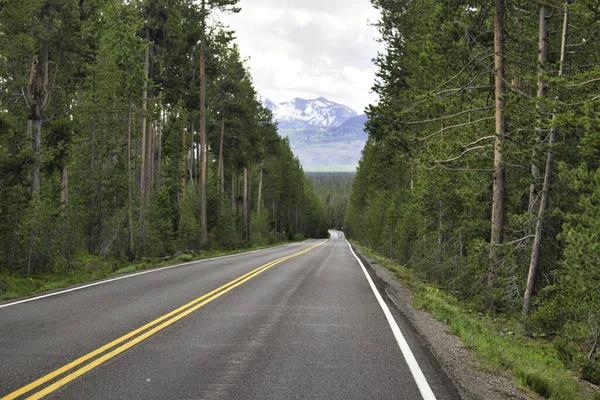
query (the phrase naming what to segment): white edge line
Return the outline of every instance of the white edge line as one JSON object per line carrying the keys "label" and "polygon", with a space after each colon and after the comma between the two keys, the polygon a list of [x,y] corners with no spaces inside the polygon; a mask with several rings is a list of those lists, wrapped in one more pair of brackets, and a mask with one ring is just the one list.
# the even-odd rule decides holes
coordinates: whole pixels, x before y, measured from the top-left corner
{"label": "white edge line", "polygon": [[288,244],[245,252],[229,255],[204,259],[158,268],[148,270],[136,273],[129,274],[114,278],[103,280],[89,284],[46,294],[12,302],[5,304],[0,304],[0,309],[45,298],[80,290],[95,286],[112,282],[137,276],[184,266],[192,264],[227,258],[230,258],[264,251],[278,248],[288,246],[295,243]]}
{"label": "white edge line", "polygon": [[390,310],[375,285],[362,262],[357,256],[353,250],[349,242],[346,240],[352,253],[360,265],[379,304],[383,311],[395,337],[406,362],[407,363],[415,381],[424,400],[437,400],[414,356],[397,323],[393,317]]}

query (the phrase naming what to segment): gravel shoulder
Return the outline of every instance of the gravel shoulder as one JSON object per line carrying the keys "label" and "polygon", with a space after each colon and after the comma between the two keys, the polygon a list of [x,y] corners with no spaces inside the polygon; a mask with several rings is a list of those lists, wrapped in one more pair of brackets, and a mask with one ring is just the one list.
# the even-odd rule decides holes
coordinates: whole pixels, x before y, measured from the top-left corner
{"label": "gravel shoulder", "polygon": [[359,248],[352,246],[362,259],[367,261],[367,268],[385,283],[385,292],[401,314],[407,318],[421,336],[428,348],[457,388],[462,398],[466,400],[497,400],[516,399],[520,400],[539,399],[539,397],[524,392],[518,388],[510,376],[496,374],[485,371],[478,365],[473,351],[465,347],[458,337],[449,332],[448,326],[442,322],[435,320],[428,312],[413,308],[412,291],[403,285],[393,272],[364,255]]}

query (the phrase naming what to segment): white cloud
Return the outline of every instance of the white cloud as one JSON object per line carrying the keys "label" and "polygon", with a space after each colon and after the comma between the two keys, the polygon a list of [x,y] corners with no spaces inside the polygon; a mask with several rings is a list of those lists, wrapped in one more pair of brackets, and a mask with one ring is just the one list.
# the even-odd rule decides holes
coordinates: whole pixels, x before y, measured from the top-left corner
{"label": "white cloud", "polygon": [[220,16],[221,20],[237,32],[237,40],[243,56],[250,57],[249,64],[255,85],[263,97],[267,97],[275,101],[286,101],[296,97],[312,98],[322,96],[361,111],[369,104],[376,101],[376,96],[369,91],[373,85],[376,68],[371,61],[382,47],[375,40],[378,36],[377,30],[369,24],[377,21],[378,13],[371,5],[369,0],[240,0],[241,14]]}

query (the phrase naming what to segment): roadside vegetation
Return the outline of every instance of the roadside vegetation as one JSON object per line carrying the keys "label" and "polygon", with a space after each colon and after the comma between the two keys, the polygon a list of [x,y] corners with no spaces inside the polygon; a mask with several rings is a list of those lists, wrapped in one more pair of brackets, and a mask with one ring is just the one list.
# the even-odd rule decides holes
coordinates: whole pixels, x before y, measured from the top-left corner
{"label": "roadside vegetation", "polygon": [[559,352],[546,335],[532,335],[524,331],[518,319],[504,316],[493,316],[476,311],[478,305],[462,301],[438,286],[427,282],[414,270],[405,267],[385,257],[366,247],[353,243],[358,246],[364,255],[394,272],[400,281],[412,291],[414,307],[426,310],[436,319],[448,325],[449,331],[460,337],[465,347],[472,349],[482,368],[498,373],[507,373],[512,375],[518,386],[527,392],[535,393],[545,398],[570,400],[583,399],[600,399],[600,392],[594,394],[594,386],[574,378],[568,364],[562,361]]}
{"label": "roadside vegetation", "polygon": [[[402,265],[426,284],[417,290],[416,303],[451,321],[452,328],[464,338],[470,333],[479,352],[494,363],[512,370],[520,384],[551,398],[569,398],[575,392],[562,370],[567,367],[579,378],[600,385],[600,104],[597,87],[600,80],[600,9],[597,0],[561,0],[518,2],[499,0],[481,2],[420,0],[395,2],[371,0],[382,13],[378,24],[385,50],[376,60],[379,70],[375,89],[381,100],[368,108],[367,128],[369,136],[354,182],[344,224],[347,236]],[[500,338],[493,329],[507,327],[515,336]],[[426,286],[441,290],[428,293]]]}
{"label": "roadside vegetation", "polygon": [[95,255],[83,255],[73,262],[70,270],[60,270],[52,271],[27,277],[19,274],[0,274],[0,300],[8,300],[15,299],[79,284],[95,281],[113,276],[162,267],[244,252],[278,246],[290,243],[291,242],[281,242],[268,245],[254,245],[250,247],[233,250],[213,250],[199,253],[191,252],[180,254],[168,259],[146,258],[138,260],[132,263],[125,259],[116,257],[105,258]]}

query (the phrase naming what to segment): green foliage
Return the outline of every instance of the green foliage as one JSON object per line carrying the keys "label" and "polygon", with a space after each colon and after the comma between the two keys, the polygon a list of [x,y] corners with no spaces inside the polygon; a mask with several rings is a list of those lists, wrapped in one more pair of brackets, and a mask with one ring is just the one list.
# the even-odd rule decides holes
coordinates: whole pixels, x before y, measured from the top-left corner
{"label": "green foliage", "polygon": [[350,196],[352,187],[353,173],[321,173],[309,172],[307,175],[310,179],[315,192],[325,204],[327,208],[327,215],[329,228],[341,230],[344,226],[344,222],[348,203]]}
{"label": "green foliage", "polygon": [[600,386],[600,362],[596,360],[586,360],[583,365],[581,373],[583,379]]}
{"label": "green foliage", "polygon": [[256,245],[260,245],[271,244],[278,241],[276,237],[272,235],[271,227],[271,223],[270,216],[268,210],[263,209],[258,213],[256,213],[251,216],[250,225],[250,234],[251,242]]}

